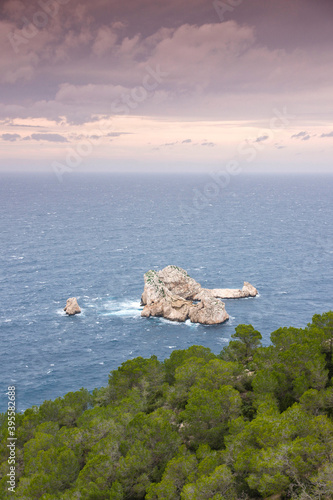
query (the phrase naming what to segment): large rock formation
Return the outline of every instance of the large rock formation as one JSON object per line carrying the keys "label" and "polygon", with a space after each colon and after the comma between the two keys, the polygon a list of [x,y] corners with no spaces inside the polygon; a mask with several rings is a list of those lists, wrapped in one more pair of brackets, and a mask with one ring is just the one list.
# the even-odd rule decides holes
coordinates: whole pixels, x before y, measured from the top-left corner
{"label": "large rock formation", "polygon": [[64,310],[65,311],[67,315],[73,315],[81,313],[81,310],[78,304],[76,297],[71,297],[73,298],[68,298]]}
{"label": "large rock formation", "polygon": [[225,309],[225,304],[219,299],[224,298],[233,298],[254,297],[258,292],[253,286],[245,282],[242,290],[218,289],[205,289],[186,273],[185,269],[170,265],[160,271],[149,270],[144,276],[145,285],[141,299],[141,303],[144,307],[141,314],[142,317],[160,316],[173,321],[184,321],[188,319],[193,323],[212,324],[217,324],[225,322],[229,317]]}

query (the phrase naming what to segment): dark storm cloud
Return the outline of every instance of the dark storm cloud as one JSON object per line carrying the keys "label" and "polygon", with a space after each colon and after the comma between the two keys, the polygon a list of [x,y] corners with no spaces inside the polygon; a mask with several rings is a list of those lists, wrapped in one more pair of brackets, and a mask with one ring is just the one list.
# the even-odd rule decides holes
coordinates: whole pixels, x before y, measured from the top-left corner
{"label": "dark storm cloud", "polygon": [[[331,25],[333,2],[308,0],[270,1],[261,0],[243,1],[227,11],[222,22],[212,3],[205,0],[129,0],[93,1],[73,0],[59,3],[56,12],[49,13],[43,6],[47,1],[24,3],[19,0],[8,0],[1,4],[0,33],[5,49],[0,54],[0,81],[1,87],[0,118],[45,118],[59,122],[64,119],[73,125],[97,120],[99,115],[114,115],[115,103],[127,98],[136,89],[144,88],[142,82],[147,81],[147,67],[156,72],[158,65],[167,76],[157,82],[156,99],[147,98],[133,104],[128,113],[150,116],[192,116],[210,119],[222,118],[231,119],[262,118],[274,105],[293,106],[297,115],[306,113],[316,118],[322,113],[329,114],[326,95],[331,95],[331,82],[333,78],[332,33]],[[312,100],[314,88],[320,97],[314,114]]]}
{"label": "dark storm cloud", "polygon": [[[97,0],[93,2],[86,0],[69,0],[65,2],[59,2],[58,8],[50,15],[46,15],[46,26],[38,29],[52,29],[54,25],[61,24],[66,28],[70,28],[79,32],[82,19],[89,18],[89,24],[93,29],[97,27],[115,25],[118,31],[122,31],[130,38],[139,33],[144,37],[152,35],[161,27],[178,27],[184,23],[201,25],[207,23],[222,22],[214,6],[214,2],[205,0],[129,0],[125,2],[121,0]],[[223,21],[234,20],[241,24],[247,24],[255,26],[260,40],[273,47],[288,48],[303,45],[312,46],[314,41],[321,43],[325,43],[332,38],[331,22],[333,13],[333,3],[329,0],[290,0],[286,1],[276,0],[257,0],[245,1],[240,0],[236,3],[231,1],[223,16]],[[16,27],[23,27],[23,16],[32,23],[37,13],[41,11],[47,14],[47,10],[41,8],[41,4],[48,4],[47,0],[24,2],[17,0],[3,1],[0,7],[1,17],[6,20],[15,21]],[[228,5],[228,0],[216,3]]]}

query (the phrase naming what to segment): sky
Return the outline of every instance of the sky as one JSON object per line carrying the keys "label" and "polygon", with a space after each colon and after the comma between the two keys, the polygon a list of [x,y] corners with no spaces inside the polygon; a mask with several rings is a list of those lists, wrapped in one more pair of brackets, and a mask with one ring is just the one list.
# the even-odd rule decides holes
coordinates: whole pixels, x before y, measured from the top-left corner
{"label": "sky", "polygon": [[0,0],[0,123],[0,171],[54,171],[60,174],[75,171],[172,171],[205,172],[211,169],[223,169],[236,160],[248,172],[282,172],[331,173],[333,145],[333,0],[125,0]]}

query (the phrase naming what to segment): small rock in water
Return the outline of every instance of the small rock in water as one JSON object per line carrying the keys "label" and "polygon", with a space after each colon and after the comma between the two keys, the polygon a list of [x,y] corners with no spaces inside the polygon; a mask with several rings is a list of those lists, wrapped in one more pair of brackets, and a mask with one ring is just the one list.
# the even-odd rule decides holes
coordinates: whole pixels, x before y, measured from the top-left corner
{"label": "small rock in water", "polygon": [[65,311],[67,315],[73,315],[81,313],[81,309],[78,304],[76,297],[71,297],[73,298],[68,298],[64,310]]}

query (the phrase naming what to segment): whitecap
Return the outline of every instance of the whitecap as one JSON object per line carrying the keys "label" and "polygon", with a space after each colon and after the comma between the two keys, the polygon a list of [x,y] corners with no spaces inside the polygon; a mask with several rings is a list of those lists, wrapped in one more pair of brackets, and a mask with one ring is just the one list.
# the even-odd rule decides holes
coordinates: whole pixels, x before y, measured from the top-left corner
{"label": "whitecap", "polygon": [[123,309],[121,310],[112,312],[110,315],[121,316],[140,316],[141,313],[140,310],[134,309]]}
{"label": "whitecap", "polygon": [[185,321],[185,325],[191,327],[198,327],[199,325],[199,323],[193,323],[189,320],[191,319],[189,319]]}
{"label": "whitecap", "polygon": [[169,349],[172,349],[178,347],[176,346],[168,346]]}
{"label": "whitecap", "polygon": [[[63,316],[68,316],[64,310],[62,309],[58,309],[56,312],[58,315]],[[74,317],[85,317],[85,309],[81,308],[81,313],[79,314],[77,314],[70,317],[76,316]]]}
{"label": "whitecap", "polygon": [[[168,324],[178,325],[182,324],[182,322],[174,321],[172,321],[168,319],[160,317],[159,317],[155,319],[158,319],[160,322]],[[152,319],[154,319],[153,317]]]}
{"label": "whitecap", "polygon": [[140,316],[142,308],[139,301],[127,300],[123,300],[117,301],[113,300],[106,303],[104,307],[107,312],[104,313],[104,315],[109,316],[129,316],[133,317]]}

